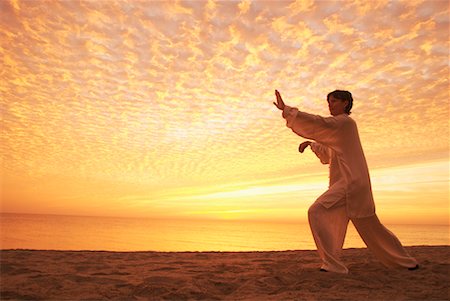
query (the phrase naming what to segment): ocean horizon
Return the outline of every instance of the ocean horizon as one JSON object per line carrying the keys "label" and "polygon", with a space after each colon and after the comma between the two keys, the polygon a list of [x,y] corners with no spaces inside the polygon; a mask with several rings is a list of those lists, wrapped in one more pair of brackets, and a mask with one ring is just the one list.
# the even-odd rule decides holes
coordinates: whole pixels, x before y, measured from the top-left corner
{"label": "ocean horizon", "polygon": [[[316,249],[308,224],[303,222],[293,222],[218,220],[157,219],[147,218],[74,216],[34,214],[0,213],[0,249],[72,250],[111,251],[156,251],[163,252],[246,251],[274,251],[297,250],[312,250]],[[449,245],[449,225],[403,225],[383,224],[398,237],[404,246],[425,245]],[[366,246],[350,222],[347,232],[344,248],[362,248]]]}

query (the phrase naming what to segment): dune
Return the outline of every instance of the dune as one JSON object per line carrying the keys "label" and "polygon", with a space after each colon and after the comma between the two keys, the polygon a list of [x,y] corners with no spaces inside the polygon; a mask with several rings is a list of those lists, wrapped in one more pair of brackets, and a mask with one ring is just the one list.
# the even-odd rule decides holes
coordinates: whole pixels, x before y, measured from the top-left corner
{"label": "dune", "polygon": [[420,269],[413,271],[405,269],[387,269],[373,257],[367,249],[344,249],[343,258],[348,265],[350,272],[346,275],[322,272],[318,268],[320,262],[316,251],[248,252],[124,252],[89,251],[8,250],[0,251],[1,274],[0,287],[0,296],[2,300],[449,300],[449,254],[450,246],[413,246],[405,249],[420,262]]}

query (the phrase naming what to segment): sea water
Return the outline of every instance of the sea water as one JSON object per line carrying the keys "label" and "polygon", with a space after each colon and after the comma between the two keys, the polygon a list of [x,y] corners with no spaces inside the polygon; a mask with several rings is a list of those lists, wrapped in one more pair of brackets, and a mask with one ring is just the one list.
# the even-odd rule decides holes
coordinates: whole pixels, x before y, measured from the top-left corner
{"label": "sea water", "polygon": [[[270,251],[293,250],[311,250],[316,248],[308,224],[302,223],[292,223],[249,221],[215,220],[190,220],[135,218],[92,217],[49,215],[16,214],[2,213],[0,217],[0,249],[78,250],[135,251]],[[419,245],[449,245],[449,231],[447,225],[393,225],[385,224],[387,228],[396,234],[404,246]],[[344,248],[366,247],[350,222]]]}

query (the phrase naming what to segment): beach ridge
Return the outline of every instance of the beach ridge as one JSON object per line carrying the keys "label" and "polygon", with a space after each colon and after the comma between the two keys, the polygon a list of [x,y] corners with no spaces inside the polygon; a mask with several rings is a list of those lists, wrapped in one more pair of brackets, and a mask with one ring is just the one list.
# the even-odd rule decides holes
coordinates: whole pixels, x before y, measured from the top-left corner
{"label": "beach ridge", "polygon": [[346,275],[319,272],[320,260],[315,250],[229,252],[150,252],[68,251],[34,250],[0,250],[1,275],[0,296],[2,300],[44,299],[49,300],[200,300],[382,300],[448,300],[449,285],[450,245],[442,246],[413,246],[404,248],[420,262],[420,269],[415,271],[404,269],[387,269],[380,263],[364,248],[344,249],[342,258],[349,266],[350,273]]}

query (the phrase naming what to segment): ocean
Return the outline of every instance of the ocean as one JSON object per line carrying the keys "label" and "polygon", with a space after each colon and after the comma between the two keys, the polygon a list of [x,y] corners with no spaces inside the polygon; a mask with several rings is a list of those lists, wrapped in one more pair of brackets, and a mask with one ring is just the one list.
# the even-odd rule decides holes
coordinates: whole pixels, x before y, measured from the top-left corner
{"label": "ocean", "polygon": [[[315,245],[308,224],[302,223],[287,223],[221,220],[173,220],[138,218],[91,217],[73,216],[0,213],[0,249],[74,250],[133,251],[269,251],[296,250],[315,250]],[[384,224],[387,228],[396,234],[404,246],[421,245],[449,245],[449,227],[445,225],[394,225]],[[366,247],[350,222],[344,248]]]}

